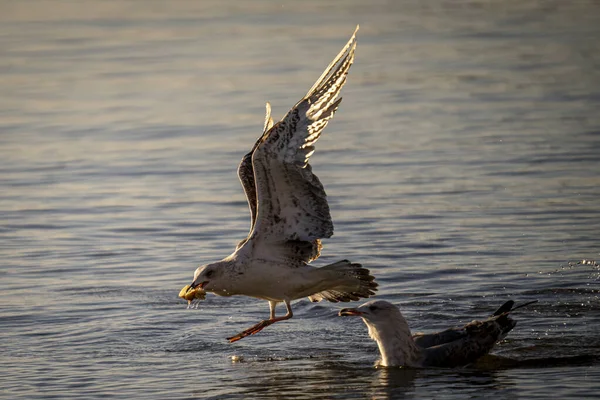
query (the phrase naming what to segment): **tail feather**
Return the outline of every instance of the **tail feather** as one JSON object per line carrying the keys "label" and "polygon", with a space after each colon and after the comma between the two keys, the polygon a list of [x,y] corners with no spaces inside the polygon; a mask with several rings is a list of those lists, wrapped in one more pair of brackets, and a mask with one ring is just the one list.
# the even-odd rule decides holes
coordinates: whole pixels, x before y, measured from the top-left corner
{"label": "tail feather", "polygon": [[512,300],[508,300],[493,313],[492,316],[498,316],[502,314],[511,312],[523,307],[539,302],[536,300],[531,301],[515,306],[515,302]]}
{"label": "tail feather", "polygon": [[326,300],[332,302],[343,302],[356,301],[362,298],[367,298],[375,294],[378,284],[374,281],[375,277],[371,275],[369,270],[365,268],[360,264],[351,262],[347,260],[342,260],[319,269],[337,275],[337,284],[331,288],[312,295],[308,297],[310,301],[315,302]]}
{"label": "tail feather", "polygon": [[513,306],[514,306],[514,302],[513,300],[509,300],[506,302],[495,311],[492,315],[493,316],[497,316],[511,311]]}
{"label": "tail feather", "polygon": [[515,301],[509,300],[500,307],[493,315],[490,319],[496,321],[499,325],[502,330],[502,332],[497,341],[503,340],[512,329],[516,326],[517,322],[508,316],[512,312],[518,309],[529,305],[537,302],[539,300],[535,300],[515,306],[514,307]]}

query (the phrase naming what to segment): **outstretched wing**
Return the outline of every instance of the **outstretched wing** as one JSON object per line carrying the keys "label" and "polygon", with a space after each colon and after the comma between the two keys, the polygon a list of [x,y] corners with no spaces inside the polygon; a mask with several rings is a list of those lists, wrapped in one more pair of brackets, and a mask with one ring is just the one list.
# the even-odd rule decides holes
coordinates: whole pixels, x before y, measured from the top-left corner
{"label": "outstretched wing", "polygon": [[[319,239],[330,237],[333,233],[333,226],[324,188],[308,163],[310,155],[314,152],[314,145],[340,104],[339,92],[345,83],[348,72],[353,62],[356,45],[356,30],[350,40],[304,97],[277,123],[259,139],[252,152],[245,156],[251,158],[251,170],[247,160],[240,165],[240,176],[244,174],[243,182],[253,216],[252,230],[243,245],[248,245],[251,241],[253,251],[260,250],[261,257],[287,261],[308,262],[318,257],[321,247]],[[251,181],[247,176],[253,170],[255,192],[247,188]],[[255,210],[252,203],[256,204]]]}
{"label": "outstretched wing", "polygon": [[[266,113],[264,123],[263,133],[253,146],[250,152],[243,157],[238,168],[238,177],[241,183],[246,196],[250,211],[251,217],[250,233],[253,230],[257,213],[257,198],[253,166],[252,163],[252,155],[258,146],[268,134],[273,126],[273,120],[271,117],[271,108],[270,103],[266,102]],[[249,236],[237,244],[238,250],[248,240]]]}

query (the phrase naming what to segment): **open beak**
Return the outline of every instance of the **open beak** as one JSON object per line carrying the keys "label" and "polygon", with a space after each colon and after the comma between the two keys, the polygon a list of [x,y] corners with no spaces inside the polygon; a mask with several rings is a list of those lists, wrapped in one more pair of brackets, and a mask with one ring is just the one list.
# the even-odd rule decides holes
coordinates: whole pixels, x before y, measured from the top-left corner
{"label": "open beak", "polygon": [[201,289],[207,284],[208,284],[208,281],[205,281],[198,284],[194,282],[192,282],[191,286],[190,284],[186,292],[186,294],[198,287]]}
{"label": "open beak", "polygon": [[364,313],[355,308],[345,308],[341,310],[340,310],[338,314],[340,316],[362,316],[363,314]]}

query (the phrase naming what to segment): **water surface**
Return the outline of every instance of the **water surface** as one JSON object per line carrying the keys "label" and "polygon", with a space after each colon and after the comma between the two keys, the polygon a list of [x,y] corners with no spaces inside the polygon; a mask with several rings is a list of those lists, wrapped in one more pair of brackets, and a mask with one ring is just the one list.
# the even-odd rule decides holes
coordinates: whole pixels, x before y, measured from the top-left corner
{"label": "water surface", "polygon": [[[250,2],[25,1],[0,3],[0,239],[2,397],[13,399],[52,398],[446,398],[595,398],[600,388],[600,269],[595,263],[576,263],[600,258],[600,47],[600,8],[597,2],[524,1],[330,2]],[[316,266],[348,257],[369,267],[381,283],[378,297],[399,304],[414,330],[431,331],[485,317],[507,299],[540,302],[517,313],[518,326],[481,366],[457,370],[385,370],[372,368],[378,354],[361,321],[335,317],[340,305],[299,301],[294,304],[295,317],[232,345],[225,338],[269,315],[267,302],[242,297],[218,298],[210,294],[197,310],[188,310],[176,294],[191,278],[196,265],[218,260],[230,253],[249,228],[249,213],[236,174],[237,163],[261,132],[265,101],[271,101],[275,118],[283,115],[307,90],[346,41],[357,23],[361,24],[357,54],[340,109],[319,142],[311,163],[328,193],[336,230]],[[243,362],[231,363],[231,355],[243,356]]]}

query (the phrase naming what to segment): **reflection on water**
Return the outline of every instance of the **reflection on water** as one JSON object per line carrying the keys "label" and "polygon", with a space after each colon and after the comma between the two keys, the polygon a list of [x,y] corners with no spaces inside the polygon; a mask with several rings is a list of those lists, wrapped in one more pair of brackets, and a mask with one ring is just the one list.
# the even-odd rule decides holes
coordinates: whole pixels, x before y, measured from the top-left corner
{"label": "reflection on water", "polygon": [[414,392],[415,388],[414,382],[418,375],[425,373],[416,369],[404,368],[380,368],[378,371],[377,378],[373,383],[373,394],[369,397],[374,398],[384,398],[388,399],[403,398],[409,393]]}
{"label": "reflection on water", "polygon": [[[592,386],[600,377],[600,313],[598,265],[576,261],[600,259],[599,248],[600,55],[598,2],[520,1],[344,2],[277,2],[254,0],[236,4],[216,2],[54,1],[1,2],[0,8],[0,255],[3,394],[10,399],[123,397],[172,398],[389,398],[542,397],[578,398],[596,396]],[[230,346],[224,338],[267,315],[266,303],[254,299],[209,297],[191,311],[176,296],[198,264],[221,259],[246,235],[250,216],[235,173],[238,162],[260,134],[265,100],[272,103],[274,116],[283,115],[308,89],[359,22],[361,26],[356,59],[338,112],[320,140],[312,164],[328,192],[336,233],[326,242],[320,266],[344,257],[366,264],[379,279],[380,297],[399,304],[414,331],[434,331],[486,316],[508,298],[540,302],[517,313],[518,325],[483,364],[461,370],[374,369],[378,352],[360,321],[339,321],[336,305],[296,302],[294,318]],[[231,355],[243,356],[245,362],[231,363]]]}

